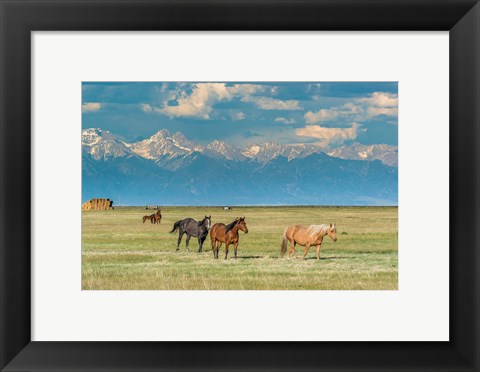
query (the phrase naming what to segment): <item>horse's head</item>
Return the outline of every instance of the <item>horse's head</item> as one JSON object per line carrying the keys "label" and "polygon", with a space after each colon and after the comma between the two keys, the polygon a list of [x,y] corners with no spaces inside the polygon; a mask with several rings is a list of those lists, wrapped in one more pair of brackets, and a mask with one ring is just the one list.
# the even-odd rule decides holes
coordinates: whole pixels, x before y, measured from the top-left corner
{"label": "horse's head", "polygon": [[330,225],[327,230],[327,234],[335,243],[337,240],[336,233],[336,229],[335,224],[330,224]]}
{"label": "horse's head", "polygon": [[209,230],[211,226],[211,214],[210,216],[206,216],[205,214],[205,217],[203,221],[203,225]]}
{"label": "horse's head", "polygon": [[245,221],[245,217],[244,217],[237,219],[237,225],[239,228],[240,231],[241,229],[244,233],[248,233],[248,229]]}

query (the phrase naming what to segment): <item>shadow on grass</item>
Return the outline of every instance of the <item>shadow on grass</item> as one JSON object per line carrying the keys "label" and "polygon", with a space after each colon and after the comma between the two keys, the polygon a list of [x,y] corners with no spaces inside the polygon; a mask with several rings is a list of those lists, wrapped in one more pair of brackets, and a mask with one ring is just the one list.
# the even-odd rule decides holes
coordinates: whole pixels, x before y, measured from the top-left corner
{"label": "shadow on grass", "polygon": [[[281,259],[289,260],[285,257],[275,256],[265,256],[251,255],[249,256],[238,256],[238,259],[261,259],[265,258],[277,260],[278,259],[283,260]],[[354,257],[333,256],[332,256],[330,257],[320,257],[320,260],[332,260],[343,259],[347,259],[356,258]],[[302,260],[302,256],[297,256],[296,258],[292,257],[291,256],[290,260]],[[312,257],[306,257],[305,260],[314,260],[318,259],[314,256]]]}
{"label": "shadow on grass", "polygon": [[[320,257],[320,260],[330,260],[347,259],[351,259],[356,257],[348,257],[336,256],[332,256],[330,257]],[[317,260],[317,258],[315,257],[306,257],[305,260]]]}

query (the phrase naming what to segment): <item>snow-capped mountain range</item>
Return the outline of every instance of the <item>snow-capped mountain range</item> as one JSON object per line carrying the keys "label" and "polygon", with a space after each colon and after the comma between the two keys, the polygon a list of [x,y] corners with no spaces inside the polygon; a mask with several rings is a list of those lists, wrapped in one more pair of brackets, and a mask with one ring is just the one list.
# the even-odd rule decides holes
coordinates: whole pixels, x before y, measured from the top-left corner
{"label": "snow-capped mountain range", "polygon": [[[180,132],[172,133],[165,129],[161,130],[145,140],[132,143],[123,142],[116,136],[108,131],[97,128],[90,128],[82,131],[82,151],[96,160],[104,160],[126,156],[135,156],[154,161],[158,164],[176,158],[197,152],[211,158],[222,159],[233,161],[244,161],[249,159],[264,164],[280,156],[291,160],[308,156],[312,154],[323,152],[321,148],[315,145],[307,144],[290,144],[284,145],[273,142],[251,144],[238,148],[219,140],[215,140],[204,146],[195,143],[189,140]],[[363,145],[356,143],[349,146],[343,146],[328,152],[329,156],[353,160],[379,160],[390,166],[397,166],[397,159],[398,155],[396,147],[382,144],[378,145]]]}
{"label": "snow-capped mountain range", "polygon": [[[364,161],[375,158],[384,160],[393,150],[389,148],[367,147],[357,144],[343,147],[329,155],[321,151],[319,147],[312,145],[282,145],[272,142],[254,144],[239,148],[218,140],[202,146],[191,141],[182,134],[163,130],[146,139],[132,143],[126,143],[110,132],[95,127],[82,131],[82,202],[97,197],[112,198],[115,204],[130,205],[281,205],[396,205],[398,194],[398,169],[387,165],[378,160]],[[351,157],[358,160],[341,159],[340,157]],[[382,150],[386,155],[382,158]]]}

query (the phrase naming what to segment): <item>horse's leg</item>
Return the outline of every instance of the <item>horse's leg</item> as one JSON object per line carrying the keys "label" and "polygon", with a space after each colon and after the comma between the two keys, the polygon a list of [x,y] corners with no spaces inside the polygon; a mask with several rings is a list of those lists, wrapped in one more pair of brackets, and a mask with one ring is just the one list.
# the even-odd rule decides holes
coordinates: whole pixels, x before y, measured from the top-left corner
{"label": "horse's leg", "polygon": [[215,242],[216,243],[215,239],[211,238],[211,245],[214,257],[215,258],[219,258],[217,257],[216,256],[216,246]]}
{"label": "horse's leg", "polygon": [[292,250],[292,242],[288,239],[287,239],[290,244],[290,246],[288,250],[288,254],[287,258],[290,259],[290,257]]}
{"label": "horse's leg", "polygon": [[305,246],[305,249],[304,254],[302,259],[306,259],[305,258],[308,252],[310,246],[311,245],[307,243]]}
{"label": "horse's leg", "polygon": [[235,259],[237,259],[237,255],[238,241],[234,243],[234,255]]}
{"label": "horse's leg", "polygon": [[186,244],[186,250],[189,251],[188,244],[189,246],[189,241],[191,237],[191,236],[187,231],[186,235],[187,233]]}
{"label": "horse's leg", "polygon": [[320,256],[319,258],[320,250],[320,244],[317,244],[316,246],[316,250],[317,258],[319,261]]}
{"label": "horse's leg", "polygon": [[218,260],[219,256],[218,258],[219,254],[219,251],[222,245],[222,243],[223,242],[219,241],[217,243],[216,257]]}
{"label": "horse's leg", "polygon": [[182,230],[180,230],[179,232],[178,243],[177,241],[177,246],[176,250],[178,251],[180,248],[180,244],[183,236],[185,232]]}
{"label": "horse's leg", "polygon": [[292,240],[290,240],[291,245],[290,249],[288,253],[288,259],[290,259],[290,256],[292,252],[295,252],[295,256],[296,256],[295,247],[295,242],[292,238]]}
{"label": "horse's leg", "polygon": [[200,236],[198,238],[199,248],[198,252],[201,253],[202,251],[202,249],[203,243],[206,237]]}
{"label": "horse's leg", "polygon": [[228,249],[229,243],[226,242],[225,245],[226,243],[225,261],[227,259],[228,253]]}

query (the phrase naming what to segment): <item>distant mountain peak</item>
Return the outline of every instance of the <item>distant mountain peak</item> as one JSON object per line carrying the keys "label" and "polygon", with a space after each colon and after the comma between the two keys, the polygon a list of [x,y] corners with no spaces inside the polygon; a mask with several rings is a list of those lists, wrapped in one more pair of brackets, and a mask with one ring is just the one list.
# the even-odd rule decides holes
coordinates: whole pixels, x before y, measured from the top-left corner
{"label": "distant mountain peak", "polygon": [[110,158],[114,158],[133,155],[132,151],[129,148],[124,142],[110,132],[99,128],[90,128],[82,131],[82,152],[89,154],[96,160],[106,160]]}
{"label": "distant mountain peak", "polygon": [[195,150],[196,148],[195,144],[187,140],[185,136],[180,132],[172,133],[166,129],[162,129],[147,139],[131,144],[130,147],[136,154],[147,159],[158,160],[164,157],[171,157],[188,154]]}
{"label": "distant mountain peak", "polygon": [[216,140],[211,141],[206,147],[200,150],[203,153],[208,156],[218,157],[222,157],[228,160],[233,160],[238,161],[245,160],[245,156],[242,154],[241,150],[229,144],[222,141]]}
{"label": "distant mountain peak", "polygon": [[152,137],[150,137],[146,139],[155,140],[160,138],[164,138],[172,135],[171,134],[167,129],[163,129],[150,136]]}
{"label": "distant mountain peak", "polygon": [[384,144],[363,145],[357,142],[347,146],[342,146],[331,151],[327,154],[334,157],[351,160],[379,160],[386,165],[394,167],[398,167],[398,147]]}
{"label": "distant mountain peak", "polygon": [[319,153],[323,151],[318,146],[305,144],[290,144],[282,145],[274,141],[270,141],[265,143],[248,145],[242,148],[242,154],[246,157],[251,158],[260,162],[265,163],[279,156],[285,157],[289,160],[297,158],[302,158],[314,153]]}

